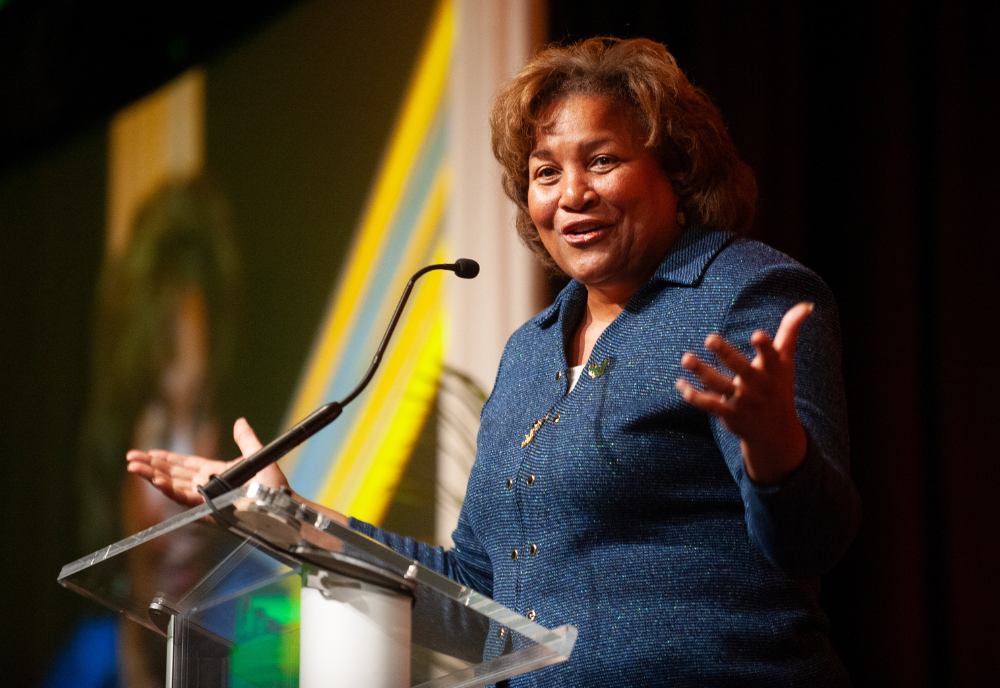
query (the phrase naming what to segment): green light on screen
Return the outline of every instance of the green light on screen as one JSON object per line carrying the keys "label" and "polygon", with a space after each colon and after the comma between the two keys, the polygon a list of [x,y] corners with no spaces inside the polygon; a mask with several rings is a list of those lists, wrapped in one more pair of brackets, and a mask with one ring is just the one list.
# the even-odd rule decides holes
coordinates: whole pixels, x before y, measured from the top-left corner
{"label": "green light on screen", "polygon": [[237,645],[230,656],[231,688],[294,688],[298,685],[299,621],[298,577],[291,577],[296,587],[286,590],[271,588],[243,599],[236,619],[235,638]]}

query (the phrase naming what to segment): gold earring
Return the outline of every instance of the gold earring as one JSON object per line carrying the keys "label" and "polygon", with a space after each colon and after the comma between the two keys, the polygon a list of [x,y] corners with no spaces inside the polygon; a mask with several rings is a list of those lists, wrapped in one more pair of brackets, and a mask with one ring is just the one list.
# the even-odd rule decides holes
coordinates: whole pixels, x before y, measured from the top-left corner
{"label": "gold earring", "polygon": [[678,212],[676,218],[676,222],[678,226],[684,226],[686,221],[685,216],[683,212]]}

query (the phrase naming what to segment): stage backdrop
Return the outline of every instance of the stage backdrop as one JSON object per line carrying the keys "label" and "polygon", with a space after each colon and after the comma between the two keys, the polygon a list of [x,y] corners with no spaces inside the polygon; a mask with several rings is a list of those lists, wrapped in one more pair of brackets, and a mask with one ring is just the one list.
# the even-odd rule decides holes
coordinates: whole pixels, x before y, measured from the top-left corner
{"label": "stage backdrop", "polygon": [[[543,305],[535,293],[542,280],[515,238],[489,149],[485,112],[496,83],[518,70],[533,44],[529,28],[539,4],[419,0],[412,2],[302,2],[72,140],[5,169],[0,178],[0,225],[2,229],[3,353],[18,364],[5,366],[3,447],[6,483],[19,486],[11,498],[4,564],[4,618],[31,618],[33,623],[4,630],[2,673],[10,685],[34,685],[77,629],[80,615],[100,612],[54,584],[60,566],[88,552],[79,514],[89,495],[105,507],[102,518],[122,518],[129,489],[118,478],[84,481],[91,464],[80,460],[102,366],[95,338],[107,295],[108,268],[141,250],[141,217],[171,189],[208,189],[209,206],[221,208],[234,296],[226,305],[227,335],[210,331],[209,352],[224,340],[227,356],[205,376],[211,391],[208,417],[219,458],[237,456],[229,431],[236,417],[245,415],[265,441],[327,399],[338,398],[361,377],[407,275],[423,263],[466,256],[480,261],[484,271],[471,283],[447,274],[430,276],[415,293],[379,376],[337,424],[287,463],[295,487],[306,494],[428,541],[448,541],[474,448],[477,408],[490,387],[504,341],[513,329]],[[180,313],[165,338],[173,337],[218,312],[207,290],[169,311]],[[195,434],[164,434],[177,448],[194,445]],[[125,443],[144,435],[123,420]]]}

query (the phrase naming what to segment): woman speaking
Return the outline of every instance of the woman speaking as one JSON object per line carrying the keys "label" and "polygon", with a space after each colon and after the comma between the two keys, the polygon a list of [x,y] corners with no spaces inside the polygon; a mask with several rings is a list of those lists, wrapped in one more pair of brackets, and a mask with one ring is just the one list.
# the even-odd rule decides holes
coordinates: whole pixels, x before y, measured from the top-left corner
{"label": "woman speaking", "polygon": [[[740,238],[752,222],[756,191],[753,174],[737,156],[718,111],[704,93],[691,85],[663,46],[646,40],[593,39],[540,52],[496,97],[491,116],[493,150],[503,169],[504,190],[518,208],[517,231],[544,263],[572,278],[551,306],[517,330],[506,345],[492,395],[483,409],[477,455],[451,551],[424,545],[338,514],[338,519],[550,628],[570,622],[581,632],[571,660],[512,680],[511,686],[784,685],[842,685],[850,683],[827,638],[827,620],[818,603],[819,575],[835,564],[853,538],[859,521],[859,497],[849,475],[849,455],[836,306],[826,285],[808,269],[765,245]],[[128,468],[184,504],[202,502],[195,488],[227,464],[160,451],[131,451]],[[233,431],[244,456],[261,447],[249,426],[241,419]],[[275,487],[287,484],[278,466],[270,466],[255,479]],[[485,652],[494,655],[506,639],[493,633]]]}

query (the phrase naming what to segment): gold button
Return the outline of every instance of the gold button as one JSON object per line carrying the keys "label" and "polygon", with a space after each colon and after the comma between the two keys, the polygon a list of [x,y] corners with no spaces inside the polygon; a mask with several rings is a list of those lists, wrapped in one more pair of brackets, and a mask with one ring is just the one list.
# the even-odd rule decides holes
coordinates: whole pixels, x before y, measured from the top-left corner
{"label": "gold button", "polygon": [[556,379],[557,381],[561,380],[563,374],[561,370],[560,370],[556,372]]}
{"label": "gold button", "polygon": [[527,477],[526,482],[527,486],[531,486],[535,483],[536,477],[535,479],[535,475],[532,474]]}
{"label": "gold button", "polygon": [[537,545],[535,543],[531,543],[528,549],[529,555],[533,555],[532,556],[536,554],[538,549]]}
{"label": "gold button", "polygon": [[518,558],[519,553],[517,549],[513,549],[511,553],[511,559],[515,562]]}
{"label": "gold button", "polygon": [[508,490],[512,489],[513,483],[514,482],[511,478],[506,481],[506,485],[505,489]]}
{"label": "gold button", "polygon": [[561,414],[555,414],[557,415],[553,418],[552,423],[555,424],[559,423],[559,422],[561,418]]}
{"label": "gold button", "polygon": [[536,613],[535,610],[530,610],[526,615],[529,620],[534,621],[536,617]]}
{"label": "gold button", "polygon": [[506,629],[504,628],[500,628],[497,634],[498,638],[504,638],[506,634]]}

